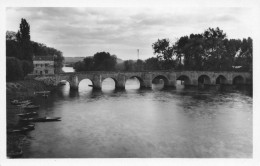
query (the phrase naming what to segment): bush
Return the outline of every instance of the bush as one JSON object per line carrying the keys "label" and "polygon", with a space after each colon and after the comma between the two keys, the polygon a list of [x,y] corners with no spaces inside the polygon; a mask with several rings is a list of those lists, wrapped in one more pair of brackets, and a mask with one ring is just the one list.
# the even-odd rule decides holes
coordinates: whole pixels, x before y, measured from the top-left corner
{"label": "bush", "polygon": [[7,57],[6,66],[6,77],[7,81],[15,81],[23,79],[24,75],[22,62],[18,59],[13,57]]}
{"label": "bush", "polygon": [[32,62],[24,60],[22,60],[22,66],[24,74],[25,75],[29,74],[29,73],[33,72],[34,66]]}

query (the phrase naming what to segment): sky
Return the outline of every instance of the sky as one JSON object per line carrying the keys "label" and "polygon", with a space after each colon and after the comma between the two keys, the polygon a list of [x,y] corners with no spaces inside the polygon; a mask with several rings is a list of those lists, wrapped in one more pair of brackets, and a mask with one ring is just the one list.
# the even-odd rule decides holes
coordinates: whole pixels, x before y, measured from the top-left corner
{"label": "sky", "polygon": [[104,51],[116,56],[121,59],[125,60],[130,59],[137,59],[137,49],[139,49],[139,59],[146,59],[154,56],[152,46],[158,39],[169,38],[171,43],[175,43],[180,37],[194,33],[202,33],[210,27],[214,28],[218,27],[226,33],[228,38],[242,39],[243,38],[252,37],[252,30],[253,24],[251,19],[253,14],[250,8],[236,7],[194,7],[168,8],[162,7],[154,8],[146,8],[134,7],[128,8],[96,7],[80,8],[34,7],[10,7],[6,9],[6,30],[18,32],[21,18],[25,18],[30,25],[31,35],[31,40],[38,42],[57,49],[63,52],[63,56],[68,57],[80,57],[93,56],[95,53]]}

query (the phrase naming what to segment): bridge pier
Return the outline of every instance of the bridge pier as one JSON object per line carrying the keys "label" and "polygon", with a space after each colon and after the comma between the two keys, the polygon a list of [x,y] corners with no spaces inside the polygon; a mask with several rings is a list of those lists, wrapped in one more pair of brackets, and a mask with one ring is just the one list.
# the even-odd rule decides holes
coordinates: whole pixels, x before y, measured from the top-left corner
{"label": "bridge pier", "polygon": [[146,74],[145,74],[142,76],[143,80],[143,84],[139,86],[142,86],[139,88],[148,89],[152,89],[152,74],[148,74],[150,73]]}
{"label": "bridge pier", "polygon": [[117,79],[116,87],[114,87],[118,90],[125,90],[126,76],[121,74],[119,74],[117,78]]}
{"label": "bridge pier", "polygon": [[93,81],[93,89],[97,90],[101,90],[102,86],[101,75],[95,75],[93,78],[92,83]]}
{"label": "bridge pier", "polygon": [[78,77],[76,75],[72,75],[70,78],[70,89],[73,90],[78,90],[79,80],[78,82]]}
{"label": "bridge pier", "polygon": [[141,72],[101,72],[91,72],[69,73],[62,73],[53,75],[35,76],[30,76],[30,79],[41,81],[47,85],[57,86],[61,80],[65,80],[69,82],[71,90],[77,90],[79,85],[79,81],[87,78],[91,80],[93,85],[93,89],[101,90],[102,86],[102,78],[113,78],[116,84],[116,89],[125,89],[125,84],[127,79],[136,77],[140,83],[140,89],[152,89],[152,83],[154,79],[163,79],[165,84],[165,88],[176,88],[176,84],[177,80],[183,80],[186,87],[203,87],[212,86],[218,89],[221,87],[231,87],[235,85],[239,85],[246,84],[252,85],[252,73],[246,72],[226,72],[196,71],[159,71],[151,72],[147,71]]}

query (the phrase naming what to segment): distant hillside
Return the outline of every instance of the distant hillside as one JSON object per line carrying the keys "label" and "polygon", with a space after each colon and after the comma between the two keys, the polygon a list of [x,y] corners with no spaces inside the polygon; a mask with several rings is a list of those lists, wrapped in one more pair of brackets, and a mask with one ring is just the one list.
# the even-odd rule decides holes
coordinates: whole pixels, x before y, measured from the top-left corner
{"label": "distant hillside", "polygon": [[86,57],[64,57],[64,60],[65,64],[75,63],[79,61],[81,61]]}
{"label": "distant hillside", "polygon": [[117,58],[117,63],[120,64],[118,63],[123,63],[125,61],[121,60],[123,59]]}

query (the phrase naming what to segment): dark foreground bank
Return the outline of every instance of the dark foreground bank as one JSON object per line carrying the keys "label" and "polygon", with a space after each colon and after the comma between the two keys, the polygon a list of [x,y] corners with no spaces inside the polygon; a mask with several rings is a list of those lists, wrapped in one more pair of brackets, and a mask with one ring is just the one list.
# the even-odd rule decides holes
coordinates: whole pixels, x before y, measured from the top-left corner
{"label": "dark foreground bank", "polygon": [[23,142],[25,137],[23,132],[8,132],[9,131],[20,129],[22,128],[24,124],[20,123],[19,118],[17,114],[21,113],[22,109],[21,107],[14,105],[10,104],[10,100],[14,99],[21,100],[29,100],[34,101],[35,95],[36,97],[35,92],[40,91],[49,91],[53,90],[53,87],[47,86],[43,83],[38,81],[32,80],[21,80],[23,81],[11,82],[7,82],[6,87],[6,121],[7,127],[6,125],[7,130],[7,156],[10,157],[20,157],[22,154],[22,148]]}

